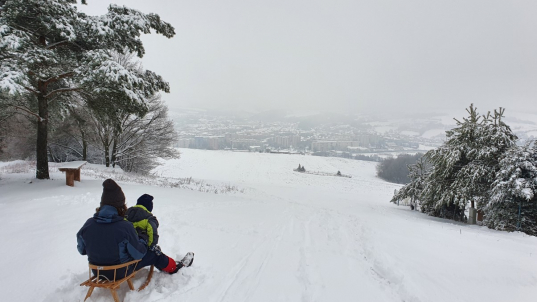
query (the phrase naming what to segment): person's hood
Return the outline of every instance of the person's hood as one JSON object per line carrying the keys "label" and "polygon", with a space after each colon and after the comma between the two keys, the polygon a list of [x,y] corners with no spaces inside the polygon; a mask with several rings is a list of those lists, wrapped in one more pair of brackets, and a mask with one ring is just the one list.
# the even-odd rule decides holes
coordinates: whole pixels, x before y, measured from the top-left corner
{"label": "person's hood", "polygon": [[127,220],[131,222],[135,222],[147,219],[153,215],[143,206],[141,205],[135,205],[127,210],[126,215],[125,215]]}
{"label": "person's hood", "polygon": [[104,205],[100,207],[100,211],[97,213],[95,213],[93,218],[95,219],[97,223],[111,223],[124,220],[124,218],[118,215],[117,209],[115,207],[107,205]]}

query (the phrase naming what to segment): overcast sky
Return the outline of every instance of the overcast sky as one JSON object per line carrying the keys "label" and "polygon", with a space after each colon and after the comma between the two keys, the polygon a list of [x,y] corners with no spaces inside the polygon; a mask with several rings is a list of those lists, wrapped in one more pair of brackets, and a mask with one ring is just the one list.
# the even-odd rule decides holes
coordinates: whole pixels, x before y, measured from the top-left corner
{"label": "overcast sky", "polygon": [[484,111],[501,106],[514,110],[537,111],[537,1],[495,0],[422,0],[372,0],[362,1],[268,0],[264,1],[244,0],[88,0],[88,6],[78,5],[88,14],[104,14],[108,5],[114,3],[157,14],[175,27],[176,36],[170,40],[157,34],[142,37],[147,51],[143,59],[144,67],[161,75],[171,84],[171,93],[163,95],[171,110],[188,107],[258,110],[283,109],[293,111],[339,110],[357,112],[381,109],[393,112],[427,110],[462,110],[472,102]]}

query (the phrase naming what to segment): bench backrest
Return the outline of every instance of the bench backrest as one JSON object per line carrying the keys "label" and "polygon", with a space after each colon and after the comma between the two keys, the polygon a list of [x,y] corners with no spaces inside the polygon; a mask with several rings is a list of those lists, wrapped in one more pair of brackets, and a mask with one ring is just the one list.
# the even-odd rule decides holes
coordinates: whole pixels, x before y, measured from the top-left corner
{"label": "bench backrest", "polygon": [[[118,265],[106,266],[96,265],[89,263],[89,282],[102,285],[109,283],[114,283],[118,281],[127,277],[129,271],[128,267],[134,264],[134,268],[130,273],[136,271],[136,267],[141,260],[135,260]],[[109,278],[104,275],[100,275],[102,271],[113,271],[113,280],[109,280]],[[108,281],[101,280],[101,277],[105,277]],[[118,270],[125,273],[117,274]],[[92,276],[92,271],[95,271],[93,278]]]}

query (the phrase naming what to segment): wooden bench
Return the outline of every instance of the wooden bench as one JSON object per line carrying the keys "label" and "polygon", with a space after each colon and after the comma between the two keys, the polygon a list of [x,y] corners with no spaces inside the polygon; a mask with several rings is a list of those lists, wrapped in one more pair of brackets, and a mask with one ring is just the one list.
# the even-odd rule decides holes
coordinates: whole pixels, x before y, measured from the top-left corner
{"label": "wooden bench", "polygon": [[[123,264],[110,266],[100,266],[89,263],[89,279],[79,285],[82,286],[86,286],[90,287],[84,300],[85,302],[90,297],[95,287],[106,288],[110,290],[115,302],[119,302],[119,298],[116,291],[124,282],[127,282],[130,290],[135,290],[131,279],[135,276],[138,271],[135,270],[140,260],[135,260]],[[154,269],[154,266],[150,266],[149,273],[145,281],[138,290],[139,291],[143,290],[148,285],[151,280]],[[101,274],[101,271],[113,271],[113,279],[109,280]],[[117,276],[117,270],[121,269],[125,269],[125,275],[121,276]],[[134,271],[129,275],[127,275],[129,266],[134,265]],[[97,273],[91,274],[93,269]]]}
{"label": "wooden bench", "polygon": [[66,172],[66,185],[70,186],[74,186],[74,181],[80,181],[80,171],[81,167],[87,163],[87,161],[72,161],[74,162],[69,162],[65,163],[59,167],[59,171]]}

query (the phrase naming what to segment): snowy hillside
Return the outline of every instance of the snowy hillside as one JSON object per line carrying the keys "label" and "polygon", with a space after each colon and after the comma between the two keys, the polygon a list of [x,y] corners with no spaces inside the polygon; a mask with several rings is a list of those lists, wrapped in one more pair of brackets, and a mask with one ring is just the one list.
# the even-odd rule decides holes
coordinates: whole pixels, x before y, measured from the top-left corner
{"label": "snowy hillside", "polygon": [[[126,301],[189,301],[193,302],[232,301],[533,301],[537,295],[537,238],[518,233],[506,233],[429,217],[388,202],[397,186],[375,178],[375,163],[337,158],[182,149],[182,158],[166,162],[154,172],[161,178],[148,181],[114,174],[126,195],[128,205],[133,205],[138,196],[147,192],[155,197],[154,213],[160,221],[160,244],[163,251],[173,257],[179,257],[189,251],[197,253],[194,265],[172,276],[156,272],[150,285],[142,292],[130,292],[125,284],[119,291],[120,298]],[[5,173],[6,162],[0,165],[0,195],[3,249],[0,253],[0,265],[4,274],[0,287],[3,301],[82,301],[87,289],[78,286],[87,276],[87,259],[77,253],[75,234],[99,204],[102,179],[110,172],[96,173],[97,166],[88,167],[75,187],[66,187],[63,174],[53,169],[51,181],[36,181],[31,171],[21,170],[17,173]],[[311,171],[349,174],[352,178],[311,175],[292,172],[300,164]],[[96,289],[89,301],[113,301],[108,291]],[[170,183],[191,177],[193,181],[174,188]],[[135,287],[143,281],[146,273],[140,273],[135,279]],[[162,180],[172,176],[169,183]]]}

